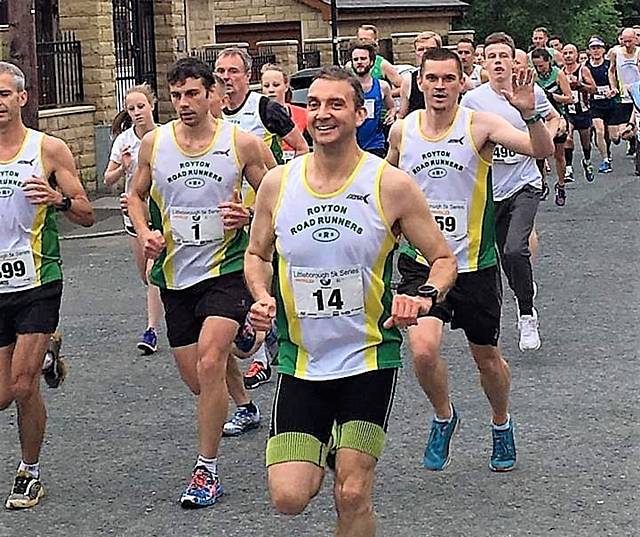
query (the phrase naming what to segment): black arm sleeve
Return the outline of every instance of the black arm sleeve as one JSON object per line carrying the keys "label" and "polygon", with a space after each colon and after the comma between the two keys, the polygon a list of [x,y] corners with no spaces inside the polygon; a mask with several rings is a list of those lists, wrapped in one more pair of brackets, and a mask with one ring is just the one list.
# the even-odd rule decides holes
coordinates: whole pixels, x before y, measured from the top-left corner
{"label": "black arm sleeve", "polygon": [[281,137],[284,137],[291,133],[295,126],[286,109],[276,102],[266,97],[259,102],[259,112],[261,120],[269,132],[273,133]]}

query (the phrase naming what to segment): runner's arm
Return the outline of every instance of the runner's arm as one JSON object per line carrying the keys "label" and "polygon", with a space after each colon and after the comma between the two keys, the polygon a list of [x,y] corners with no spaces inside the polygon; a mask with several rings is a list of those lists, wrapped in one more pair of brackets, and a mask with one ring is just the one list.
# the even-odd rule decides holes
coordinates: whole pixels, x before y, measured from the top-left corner
{"label": "runner's arm", "polygon": [[146,203],[151,187],[151,159],[156,132],[152,131],[144,136],[142,140],[138,156],[138,165],[136,170],[132,179],[131,190],[128,199],[128,213],[134,227],[138,236],[142,241],[142,236],[150,231],[148,225]]}
{"label": "runner's arm", "polygon": [[398,96],[402,86],[403,80],[402,76],[398,73],[394,66],[387,60],[383,59],[381,66],[381,70],[383,74],[384,78],[388,80],[391,85],[392,95],[394,96]]}
{"label": "runner's arm", "polygon": [[[43,142],[43,165],[48,172],[54,174],[59,190],[55,192],[57,198],[49,205],[59,205],[63,203],[63,197],[68,197],[71,201],[71,206],[65,213],[66,217],[74,223],[87,227],[93,225],[95,221],[94,211],[80,180],[77,171],[74,158],[67,144],[60,139],[45,135]],[[41,180],[49,186],[48,181],[41,177]]]}
{"label": "runner's arm", "polygon": [[[555,152],[553,140],[543,121],[537,121],[527,126],[528,132],[520,131],[503,118],[496,114],[484,112],[474,112],[472,130],[475,135],[476,127],[482,130],[486,129],[487,137],[484,139],[494,144],[499,144],[519,154],[527,155],[539,159],[546,158]],[[476,144],[483,148],[482,153],[485,158],[490,161],[493,147],[485,148],[485,144]],[[473,136],[476,140],[480,139]]]}
{"label": "runner's arm", "polygon": [[[267,152],[271,155],[268,163],[265,159],[265,153],[264,149],[266,146],[263,141],[256,136],[238,129],[236,134],[237,138],[237,148],[241,162],[244,163],[243,172],[244,176],[252,187],[257,192],[261,182],[268,170],[275,166],[275,161],[270,151]],[[273,162],[274,166],[268,166]]]}
{"label": "runner's arm", "polygon": [[274,250],[275,236],[273,224],[273,215],[279,193],[282,167],[278,167],[268,172],[265,176],[256,197],[255,213],[250,235],[249,244],[245,253],[244,274],[249,289],[256,302],[270,297],[273,276],[272,259]]}
{"label": "runner's arm", "polygon": [[390,85],[384,81],[380,81],[381,85],[383,94],[383,101],[384,105],[387,110],[387,114],[385,118],[385,124],[389,125],[395,120],[397,111],[395,106],[395,102],[392,96],[392,91]]}
{"label": "runner's arm", "polygon": [[402,132],[403,120],[397,120],[392,126],[389,133],[389,146],[386,158],[387,161],[394,166],[398,166],[399,162],[399,155],[401,140]]}
{"label": "runner's arm", "polygon": [[432,215],[424,195],[407,173],[387,165],[383,173],[381,183],[381,200],[383,213],[387,216],[388,221],[410,241],[427,259],[431,268],[427,283],[439,289],[439,295],[441,299],[453,285],[457,275],[457,265],[456,260]]}
{"label": "runner's arm", "polygon": [[409,102],[411,87],[411,77],[403,78],[400,94],[400,103],[399,110],[397,116],[399,118],[404,118],[408,114],[409,108]]}
{"label": "runner's arm", "polygon": [[609,51],[608,55],[610,62],[608,73],[609,84],[611,89],[614,93],[614,95],[618,93],[617,74],[616,61],[616,57],[615,48],[613,48]]}
{"label": "runner's arm", "polygon": [[309,147],[300,130],[296,127],[294,127],[289,134],[283,137],[283,140],[289,144],[294,150],[296,156],[298,156],[309,152]]}
{"label": "runner's arm", "polygon": [[555,101],[561,104],[569,104],[573,103],[573,98],[569,81],[567,77],[564,72],[560,71],[558,74],[558,84],[562,92],[562,95],[557,94],[553,94],[552,97]]}
{"label": "runner's arm", "polygon": [[597,87],[594,79],[589,69],[583,66],[582,68],[582,83],[579,87],[580,90],[590,94],[595,94],[597,91]]}

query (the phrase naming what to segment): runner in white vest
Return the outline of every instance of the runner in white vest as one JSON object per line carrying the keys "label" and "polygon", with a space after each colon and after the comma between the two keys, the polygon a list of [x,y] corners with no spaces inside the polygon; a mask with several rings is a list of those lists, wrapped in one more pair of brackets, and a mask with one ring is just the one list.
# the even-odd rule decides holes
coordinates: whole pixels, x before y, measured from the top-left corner
{"label": "runner in white vest", "polygon": [[[447,366],[439,355],[444,323],[451,322],[453,328],[463,329],[480,375],[481,383],[491,407],[493,449],[489,464],[493,471],[509,471],[517,464],[513,422],[509,415],[510,372],[498,346],[501,309],[501,290],[495,245],[495,219],[491,173],[491,158],[496,144],[514,152],[542,158],[553,152],[552,139],[536,114],[532,72],[520,73],[511,91],[504,91],[505,97],[520,113],[528,129],[528,134],[517,129],[496,114],[473,111],[457,104],[464,82],[461,61],[455,53],[446,49],[431,49],[424,52],[420,74],[420,81],[426,104],[425,111],[417,111],[392,126],[387,160],[408,172],[420,187],[457,258],[460,273],[454,286],[442,302],[435,305],[408,334],[418,380],[434,408],[435,415],[423,457],[423,466],[431,470],[442,470],[450,463],[450,442],[458,424],[458,417],[449,397]],[[406,251],[401,253],[398,265],[402,277],[398,292],[416,296],[424,296],[422,283],[431,270],[420,258],[418,245],[410,245],[416,256]],[[509,49],[508,62],[512,59]]]}
{"label": "runner in white vest", "polygon": [[[204,507],[214,504],[223,493],[216,466],[218,447],[228,408],[228,395],[225,381],[227,362],[239,326],[243,324],[251,300],[243,280],[243,258],[248,239],[246,229],[250,219],[249,212],[243,205],[238,192],[244,175],[256,190],[266,170],[259,141],[236,127],[211,116],[209,110],[211,99],[223,100],[224,84],[205,63],[191,57],[180,60],[170,70],[168,76],[170,95],[179,119],[149,133],[143,139],[129,203],[129,213],[146,255],[156,260],[149,279],[161,289],[169,342],[182,378],[197,397],[199,453],[190,484],[180,498],[183,507]],[[150,194],[150,213],[153,229],[149,230],[144,203]]]}
{"label": "runner in white vest", "polygon": [[20,113],[27,102],[24,73],[13,64],[0,61],[0,411],[16,403],[22,457],[12,489],[5,505],[10,509],[30,508],[36,505],[45,492],[40,479],[39,456],[43,441],[47,417],[44,402],[39,390],[39,379],[50,338],[57,327],[62,293],[62,272],[56,213],[62,210],[70,221],[85,226],[93,225],[94,214],[78,176],[73,156],[64,141],[25,127]]}
{"label": "runner in white vest", "polygon": [[[535,160],[530,156],[517,153],[497,144],[493,152],[492,165],[493,189],[496,220],[496,237],[502,268],[515,295],[518,307],[518,323],[520,334],[519,346],[522,351],[539,349],[541,343],[538,331],[538,314],[533,306],[534,294],[534,284],[529,245],[529,237],[532,233],[542,190],[542,177]],[[512,39],[509,35],[500,32],[489,35],[485,42],[485,66],[489,75],[489,83],[466,94],[460,103],[474,110],[491,112],[501,116],[520,131],[526,132],[527,126],[520,113],[502,94],[502,90],[512,91],[512,73],[518,74],[527,68],[526,52],[516,50]],[[536,114],[548,121],[554,133],[560,117],[537,84],[534,88]],[[519,68],[512,68],[516,62]]]}
{"label": "runner in white vest", "polygon": [[[258,192],[255,221],[246,258],[245,275],[256,302],[251,309],[251,320],[260,329],[268,328],[276,314],[280,341],[280,370],[267,452],[269,488],[275,508],[283,514],[300,514],[321,488],[332,427],[336,423],[333,444],[337,447],[334,495],[338,515],[336,535],[376,535],[372,496],[375,466],[381,453],[401,360],[399,327],[415,324],[418,317],[444,296],[455,278],[455,261],[428,210],[427,203],[409,177],[374,155],[363,153],[357,146],[355,132],[366,116],[362,86],[344,70],[332,66],[324,69],[308,90],[308,126],[315,152],[269,172]],[[423,279],[428,298],[391,295],[392,257],[400,231],[416,243],[432,265],[431,277]],[[271,296],[273,246],[279,255],[276,297]]]}

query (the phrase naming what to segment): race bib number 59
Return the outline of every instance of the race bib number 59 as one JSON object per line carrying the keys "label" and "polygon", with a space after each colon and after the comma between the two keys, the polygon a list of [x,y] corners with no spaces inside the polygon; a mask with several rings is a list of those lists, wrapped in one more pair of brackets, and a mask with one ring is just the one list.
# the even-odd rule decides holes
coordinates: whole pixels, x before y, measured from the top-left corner
{"label": "race bib number 59", "polygon": [[364,310],[362,269],[358,266],[343,268],[321,269],[294,267],[290,270],[296,311],[298,317],[322,318],[354,315]]}
{"label": "race bib number 59", "polygon": [[431,212],[440,229],[446,238],[452,240],[461,239],[467,235],[467,205],[465,201],[430,201],[429,204]]}
{"label": "race bib number 59", "polygon": [[31,248],[26,248],[4,251],[0,251],[0,289],[10,289],[19,288],[31,285],[36,282],[36,271]]}
{"label": "race bib number 59", "polygon": [[174,207],[170,209],[170,220],[171,232],[176,243],[190,245],[200,245],[213,242],[221,242],[224,238],[224,230],[222,220],[219,213],[219,209],[215,208],[194,208]]}

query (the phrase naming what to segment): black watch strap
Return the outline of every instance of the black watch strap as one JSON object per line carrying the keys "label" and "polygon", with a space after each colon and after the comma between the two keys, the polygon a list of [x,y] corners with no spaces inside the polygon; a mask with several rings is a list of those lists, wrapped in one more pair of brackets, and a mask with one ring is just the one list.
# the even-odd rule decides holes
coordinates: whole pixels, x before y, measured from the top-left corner
{"label": "black watch strap", "polygon": [[57,211],[64,212],[68,211],[71,207],[72,203],[72,199],[67,196],[63,196],[62,200],[60,204],[55,205],[55,208]]}

